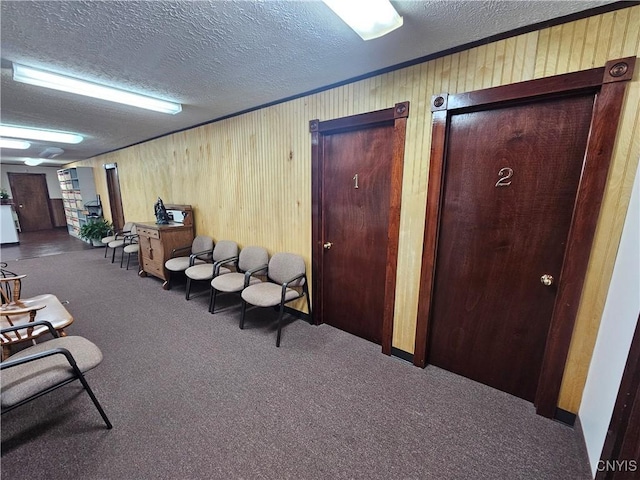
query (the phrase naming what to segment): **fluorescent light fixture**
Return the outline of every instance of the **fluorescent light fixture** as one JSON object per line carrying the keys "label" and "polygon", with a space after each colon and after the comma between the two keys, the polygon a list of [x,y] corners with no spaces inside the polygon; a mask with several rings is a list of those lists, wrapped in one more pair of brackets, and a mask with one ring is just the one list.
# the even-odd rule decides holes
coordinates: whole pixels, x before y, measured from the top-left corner
{"label": "fluorescent light fixture", "polygon": [[377,38],[387,34],[403,25],[403,19],[397,12],[388,0],[322,0],[328,6],[364,40],[369,40]]}
{"label": "fluorescent light fixture", "polygon": [[181,104],[163,100],[82,80],[37,69],[13,63],[13,77],[15,81],[57,90],[91,97],[151,110],[171,114],[178,114],[182,109]]}
{"label": "fluorescent light fixture", "polygon": [[28,158],[24,160],[24,163],[28,166],[37,166],[44,162],[43,161],[42,159],[32,158]]}
{"label": "fluorescent light fixture", "polygon": [[27,149],[32,145],[28,142],[23,140],[19,140],[7,138],[0,138],[0,148],[13,149]]}
{"label": "fluorescent light fixture", "polygon": [[11,137],[58,143],[62,143],[77,144],[83,141],[83,137],[77,134],[57,131],[22,127],[6,125],[0,125],[0,137]]}

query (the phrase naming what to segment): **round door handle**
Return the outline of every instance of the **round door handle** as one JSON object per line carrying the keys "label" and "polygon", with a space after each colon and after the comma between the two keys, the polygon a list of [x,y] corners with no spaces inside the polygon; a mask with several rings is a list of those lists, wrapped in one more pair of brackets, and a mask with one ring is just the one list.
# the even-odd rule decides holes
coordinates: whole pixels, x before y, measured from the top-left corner
{"label": "round door handle", "polygon": [[330,242],[325,242],[323,245],[324,249],[325,249],[329,250],[332,246],[333,244]]}
{"label": "round door handle", "polygon": [[554,281],[554,277],[553,276],[548,274],[545,274],[541,276],[540,280],[542,284],[546,286],[550,286],[552,285]]}

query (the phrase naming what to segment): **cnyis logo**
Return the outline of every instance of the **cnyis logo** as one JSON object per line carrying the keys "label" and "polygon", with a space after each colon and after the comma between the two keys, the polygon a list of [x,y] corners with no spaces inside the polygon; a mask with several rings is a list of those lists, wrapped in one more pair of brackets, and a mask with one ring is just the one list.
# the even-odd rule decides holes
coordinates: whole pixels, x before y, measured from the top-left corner
{"label": "cnyis logo", "polygon": [[597,467],[598,471],[616,472],[636,472],[638,469],[638,462],[635,460],[607,460],[609,461],[600,460]]}

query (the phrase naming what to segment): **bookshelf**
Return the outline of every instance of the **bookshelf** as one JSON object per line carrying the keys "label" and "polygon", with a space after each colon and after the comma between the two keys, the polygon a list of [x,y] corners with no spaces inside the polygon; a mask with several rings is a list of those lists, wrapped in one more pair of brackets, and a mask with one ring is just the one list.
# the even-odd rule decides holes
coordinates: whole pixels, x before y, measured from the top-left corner
{"label": "bookshelf", "polygon": [[88,222],[88,213],[85,207],[86,203],[97,200],[97,194],[95,186],[92,167],[76,167],[57,170],[57,173],[62,193],[62,197],[67,226],[70,235],[80,238],[79,233],[80,228]]}

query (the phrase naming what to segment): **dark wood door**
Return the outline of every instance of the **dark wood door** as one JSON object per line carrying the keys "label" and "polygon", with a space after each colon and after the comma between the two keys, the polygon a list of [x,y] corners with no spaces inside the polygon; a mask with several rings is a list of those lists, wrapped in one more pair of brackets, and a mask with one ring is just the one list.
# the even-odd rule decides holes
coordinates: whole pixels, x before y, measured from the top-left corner
{"label": "dark wood door", "polygon": [[409,112],[409,102],[397,103],[393,108],[324,121],[312,120],[309,125],[312,136],[312,172],[313,298],[313,318],[316,323],[327,323],[381,345],[383,353],[391,355],[399,232],[402,177],[406,123]]}
{"label": "dark wood door", "polygon": [[534,401],[564,257],[591,122],[594,94],[589,94],[509,107],[451,115],[448,135],[440,229],[437,252],[429,362],[530,401]]}
{"label": "dark wood door", "polygon": [[325,322],[373,342],[381,344],[385,286],[385,275],[389,212],[390,178],[393,155],[393,125],[387,125],[323,136],[324,164],[324,188],[323,197],[324,239],[332,244],[325,246],[323,258],[323,309]]}
{"label": "dark wood door", "polygon": [[125,222],[122,204],[122,201],[117,166],[114,164],[110,164],[105,166],[107,185],[112,222],[116,231],[120,231],[124,226]]}
{"label": "dark wood door", "polygon": [[[539,369],[534,402],[537,413],[550,418],[556,416],[560,391],[610,163],[627,83],[633,78],[636,57],[609,60],[603,67],[465,93],[434,95],[431,102],[432,132],[420,291],[418,302],[414,364],[424,367],[431,358],[431,344],[445,344],[463,358],[453,362],[470,375],[480,375],[488,383],[499,377],[501,387],[531,399],[530,387],[512,387],[515,382],[531,380]],[[560,205],[569,201],[573,206],[565,242],[560,274],[544,292],[553,292],[553,306],[550,320],[526,313],[529,308],[542,313],[550,310],[544,299],[528,292],[521,282],[532,282],[530,288],[546,274],[554,276],[553,252],[549,250],[549,259],[531,260],[548,231],[550,242],[562,241],[563,232],[557,233],[544,222],[556,223],[562,218],[550,211],[548,221],[538,209],[548,208],[547,195]],[[459,208],[463,215],[474,215],[481,223],[477,225],[454,225],[464,240],[452,248],[475,248],[472,257],[460,250],[458,260],[445,250],[449,243],[459,241],[441,230],[441,217],[451,208]],[[581,151],[573,137],[585,137],[584,121],[578,115],[593,101],[589,129],[580,159],[579,183],[574,201],[564,197],[571,189],[573,167],[566,167],[563,162],[573,163],[571,144]],[[537,365],[535,350],[518,351],[527,338],[547,328],[541,367]],[[465,176],[458,187],[448,177],[448,162],[458,162],[460,156],[465,167],[475,171],[473,177]],[[501,190],[516,187],[516,179],[523,172],[532,196],[528,201]],[[436,300],[442,317],[447,301],[457,303],[449,318],[439,318],[439,339],[432,340]],[[542,232],[534,231],[521,214],[544,220]],[[450,131],[470,149],[457,155],[449,135]],[[443,257],[464,281],[458,285],[451,283],[457,278],[438,263]],[[473,154],[494,176],[488,184],[483,172],[472,158]],[[449,288],[458,291],[458,297],[443,292],[445,275],[450,275]],[[521,166],[523,158],[543,166],[538,171]],[[484,113],[494,111],[508,113],[503,122]],[[488,365],[480,373],[466,356]],[[494,303],[479,314],[479,302],[486,299]],[[466,198],[479,189],[481,179],[486,189],[475,194],[476,204]],[[521,372],[518,365],[536,362],[534,367]],[[447,355],[440,353],[432,358],[448,362]],[[496,263],[488,266],[481,257],[491,257]],[[486,210],[487,205],[498,212],[492,218]],[[481,229],[487,238],[482,240],[474,229]],[[523,231],[522,235],[510,235],[509,229]],[[491,124],[468,127],[464,122]],[[487,229],[485,223],[492,219],[495,226]],[[496,199],[493,205],[484,200],[492,196]],[[488,372],[492,364],[500,373]],[[529,114],[536,120],[531,125],[527,120]],[[526,109],[538,104],[540,111]],[[450,188],[445,206],[445,188]],[[540,321],[549,327],[534,327]],[[478,343],[469,338],[478,335]],[[452,321],[450,328],[442,322]],[[519,320],[522,314],[529,322]],[[477,320],[477,326],[466,317]],[[517,302],[529,302],[518,307]]]}
{"label": "dark wood door", "polygon": [[27,232],[50,229],[53,228],[49,206],[49,194],[45,174],[36,174],[8,173],[8,177],[13,199],[20,224],[21,232]]}

